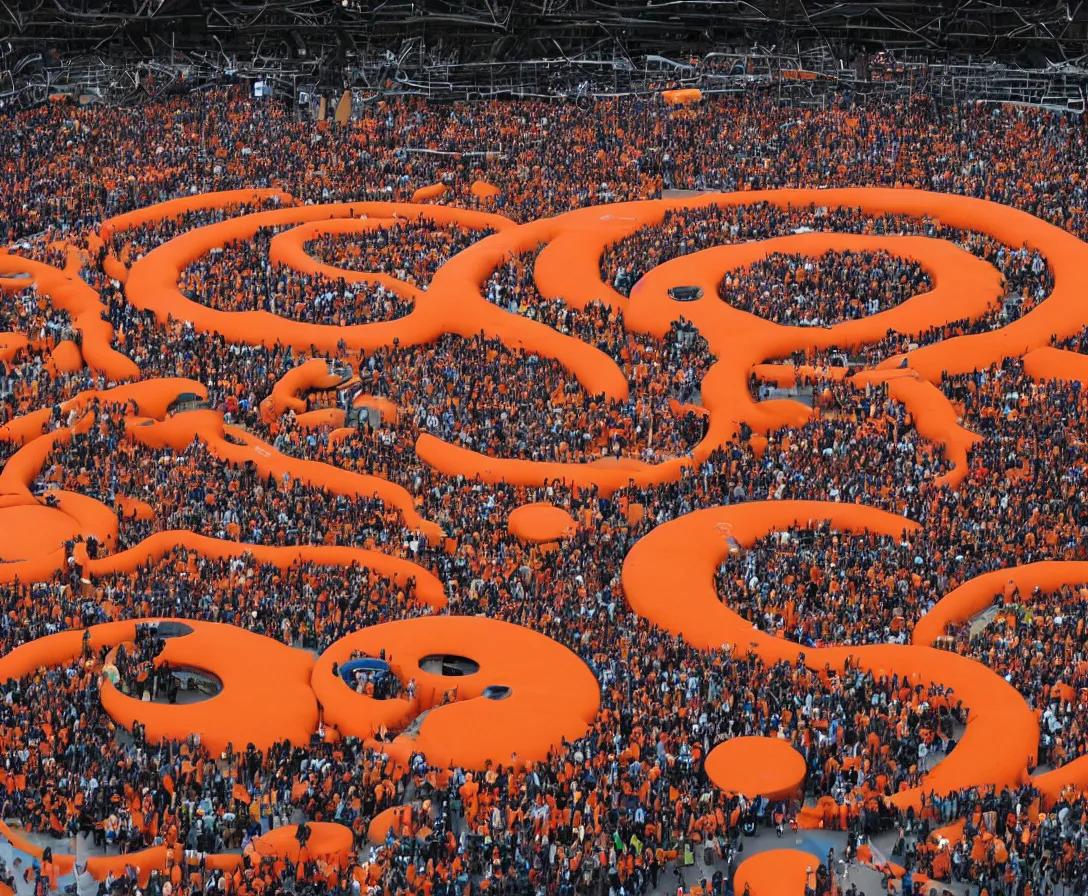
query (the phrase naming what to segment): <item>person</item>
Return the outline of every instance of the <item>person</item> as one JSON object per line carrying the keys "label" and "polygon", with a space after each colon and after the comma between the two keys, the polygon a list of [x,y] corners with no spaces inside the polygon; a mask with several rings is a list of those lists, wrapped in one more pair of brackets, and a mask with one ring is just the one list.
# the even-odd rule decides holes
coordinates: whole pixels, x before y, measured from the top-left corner
{"label": "person", "polygon": [[[51,441],[35,485],[147,505],[151,515],[119,512],[115,549],[138,549],[148,536],[182,528],[221,541],[283,547],[325,542],[382,550],[417,562],[448,584],[450,612],[508,619],[541,631],[586,659],[602,684],[601,710],[586,734],[531,769],[512,761],[478,776],[462,798],[453,841],[420,859],[421,816],[376,852],[364,875],[369,890],[444,892],[450,881],[514,880],[524,861],[537,891],[609,887],[642,894],[666,872],[668,843],[725,834],[751,809],[746,801],[706,790],[698,756],[737,734],[784,735],[807,757],[806,796],[836,798],[825,827],[874,833],[906,820],[881,798],[918,783],[923,729],[949,741],[970,710],[938,686],[917,693],[898,677],[847,664],[840,678],[798,662],[737,661],[727,650],[698,652],[628,611],[621,573],[626,551],[653,528],[687,512],[736,501],[839,498],[899,512],[924,525],[912,539],[839,532],[823,521],[731,552],[716,575],[721,598],[759,626],[811,647],[907,641],[923,613],[957,585],[999,566],[1086,558],[1076,440],[1088,417],[1083,391],[1062,380],[1036,381],[1017,357],[939,383],[964,426],[983,438],[967,455],[962,488],[944,481],[952,465],[887,387],[800,371],[830,366],[842,347],[809,350],[782,360],[817,400],[807,421],[729,442],[673,481],[606,492],[558,481],[528,486],[443,477],[411,449],[428,432],[493,456],[548,461],[655,463],[689,455],[709,425],[697,411],[675,412],[672,402],[695,403],[715,359],[704,336],[678,320],[662,341],[631,333],[618,307],[599,300],[579,309],[539,293],[539,252],[521,253],[482,278],[485,300],[600,348],[631,384],[627,402],[593,396],[560,366],[478,334],[334,355],[395,400],[398,416],[348,434],[261,409],[273,384],[317,352],[272,345],[243,345],[140,309],[116,273],[180,233],[276,205],[257,200],[182,214],[112,235],[79,273],[99,297],[114,347],[137,363],[143,379],[181,377],[207,382],[209,410],[264,450],[395,482],[450,535],[450,548],[421,540],[401,511],[364,492],[340,495],[309,480],[227,463],[197,430],[182,449],[152,447],[133,437],[133,403],[109,401],[101,371],[55,372],[49,354],[73,321],[33,287],[4,308],[4,329],[33,336],[3,370],[0,419],[5,425],[44,407]],[[502,184],[504,213],[525,222],[594,201],[586,186],[605,183],[617,200],[655,198],[665,181],[720,189],[897,183],[993,198],[1088,237],[1084,146],[1070,120],[1036,110],[961,107],[952,114],[929,101],[820,109],[796,125],[794,112],[748,96],[714,100],[696,117],[625,99],[592,107],[600,132],[587,135],[583,115],[544,102],[459,104],[456,111],[401,99],[311,147],[307,128],[230,90],[211,93],[208,162],[190,155],[185,125],[198,112],[191,97],[167,97],[133,123],[114,107],[38,109],[13,114],[23,158],[0,172],[0,220],[25,257],[66,264],[54,242],[87,239],[103,217],[187,192],[196,176],[216,190],[275,180],[300,201],[410,196],[413,180],[450,168],[451,202],[463,202],[476,170]],[[211,757],[195,737],[158,746],[175,760],[164,775],[155,751],[114,737],[95,696],[98,661],[89,649],[81,659],[18,682],[0,725],[11,761],[47,742],[54,760],[32,770],[63,820],[76,804],[96,823],[115,817],[125,836],[177,845],[217,836],[212,820],[250,811],[222,781],[243,780],[256,806],[274,804],[306,821],[340,817],[360,846],[374,817],[449,777],[465,785],[465,769],[391,769],[381,744],[319,743]],[[178,551],[129,571],[4,585],[3,655],[36,637],[119,618],[175,615],[231,624],[282,641],[297,637],[320,651],[355,629],[425,614],[415,587],[357,564],[345,569]],[[716,205],[676,210],[605,249],[601,274],[624,297],[657,264],[722,242],[769,239],[803,227],[948,239],[996,268],[1007,300],[983,314],[851,348],[851,360],[873,367],[918,344],[992,330],[1026,315],[1053,290],[1054,276],[1041,252],[928,218],[756,203],[742,210]],[[952,847],[967,875],[984,884],[1015,868],[1021,880],[1042,879],[1068,854],[1070,868],[1088,867],[1078,825],[1085,799],[1072,793],[1036,825],[1029,813],[1038,796],[1026,785],[996,791],[970,787],[914,814],[903,862],[922,871],[936,862],[925,841],[936,812],[968,819],[970,834]],[[723,297],[773,321],[818,326],[903,302],[928,282],[920,266],[880,253],[779,257],[737,272]],[[228,311],[266,307],[313,324],[397,319],[412,307],[403,294],[308,277],[268,262],[271,231],[190,264],[180,281],[194,299]],[[1011,680],[1060,727],[1044,755],[1058,762],[1083,753],[1085,725],[1079,703],[1055,701],[1047,674],[1083,652],[1079,588],[1038,595],[960,646]],[[355,238],[320,238],[314,252],[353,271],[383,268],[418,289],[483,234],[411,221]],[[512,508],[541,500],[561,506],[585,525],[551,554],[519,542],[504,525]],[[517,167],[493,160],[403,158],[407,131],[455,148],[473,147],[481,129],[506,133]],[[314,861],[290,872],[253,856],[258,821],[245,827],[246,889],[328,888]],[[43,803],[14,788],[4,814],[38,835],[55,829]],[[1006,857],[967,862],[975,841],[1002,825],[1028,834]],[[130,651],[122,682],[132,690],[155,660],[141,649]],[[80,425],[61,406],[84,391],[98,394]],[[197,881],[173,864],[162,893],[194,891]],[[732,138],[754,150],[723,168],[719,145]],[[616,837],[653,855],[652,874],[615,846]],[[305,396],[307,410],[341,405],[336,393]],[[1068,638],[1045,638],[1060,603]],[[199,888],[237,886],[203,867]],[[1060,351],[1083,352],[1088,336],[1055,340]],[[925,143],[931,152],[887,154],[884,147]],[[577,794],[591,794],[616,814],[581,807]],[[831,863],[813,876],[812,890],[829,886]],[[862,781],[847,765],[860,758],[870,770]],[[74,706],[88,724],[62,727]],[[66,558],[93,547],[73,540]],[[651,150],[667,141],[668,162]]]}

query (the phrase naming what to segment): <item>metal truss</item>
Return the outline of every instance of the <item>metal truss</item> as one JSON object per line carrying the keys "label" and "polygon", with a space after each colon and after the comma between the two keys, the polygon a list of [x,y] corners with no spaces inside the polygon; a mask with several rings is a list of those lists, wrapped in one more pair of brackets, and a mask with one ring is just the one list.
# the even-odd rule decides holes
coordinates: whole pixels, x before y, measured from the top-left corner
{"label": "metal truss", "polygon": [[[873,3],[807,0],[339,0],[0,0],[0,97],[7,105],[39,101],[50,92],[70,91],[112,102],[195,88],[233,76],[265,80],[281,93],[332,93],[350,86],[362,96],[384,92],[459,96],[616,94],[656,90],[662,82],[681,82],[713,90],[733,90],[783,81],[779,73],[796,67],[820,74],[820,82],[775,86],[784,93],[819,95],[827,78],[865,94],[927,88],[943,95],[1069,106],[1084,98],[1079,71],[1088,65],[1088,0],[879,0]],[[889,72],[869,61],[881,50],[897,60]]]}

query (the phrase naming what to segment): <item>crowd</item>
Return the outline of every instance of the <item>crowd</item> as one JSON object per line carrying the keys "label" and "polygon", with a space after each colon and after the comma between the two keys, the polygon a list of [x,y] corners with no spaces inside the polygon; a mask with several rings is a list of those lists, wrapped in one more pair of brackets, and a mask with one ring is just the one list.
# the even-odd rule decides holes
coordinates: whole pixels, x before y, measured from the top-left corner
{"label": "crowd", "polygon": [[906,642],[910,621],[918,618],[941,596],[935,576],[926,568],[925,559],[935,547],[924,536],[911,538],[835,532],[825,525],[814,529],[788,530],[761,539],[740,557],[732,554],[719,571],[718,589],[721,600],[764,631],[784,631],[790,639],[810,646],[837,644]]}
{"label": "crowd", "polygon": [[[984,233],[961,230],[929,218],[916,219],[899,215],[870,215],[857,208],[831,208],[815,205],[784,208],[764,202],[740,206],[711,205],[668,211],[660,225],[645,227],[608,247],[601,257],[601,276],[625,296],[644,274],[666,261],[724,243],[759,241],[801,232],[818,232],[924,236],[951,242],[994,266],[1004,281],[1004,302],[984,314],[911,333],[889,331],[884,339],[862,345],[833,346],[819,351],[811,350],[794,359],[825,366],[832,358],[845,354],[855,364],[872,365],[911,347],[939,342],[958,335],[985,332],[1011,323],[1031,311],[1053,289],[1053,276],[1043,254],[1026,246],[1009,246]],[[774,270],[767,279],[752,278],[759,295],[740,299],[742,309],[759,313],[765,308],[770,318],[781,324],[773,295],[763,298],[762,293],[771,291],[783,272]],[[829,302],[827,310],[817,312],[822,325],[850,319],[845,294],[836,299],[817,301],[817,309]],[[736,282],[745,283],[744,271],[725,276],[721,288],[723,298],[731,301]],[[797,303],[793,313],[804,320],[806,312]],[[915,283],[917,275],[905,270],[900,275]],[[903,299],[916,291],[901,284]],[[877,310],[883,310],[892,303],[883,305],[877,296]],[[807,314],[810,325],[817,319]]]}
{"label": "crowd", "polygon": [[14,342],[0,345],[0,425],[45,406],[66,400],[81,391],[95,386],[95,378],[86,369],[73,373],[59,370],[52,360],[52,351],[61,342],[70,341],[79,346],[81,334],[72,327],[71,319],[67,312],[57,309],[31,285],[16,294],[6,297],[0,312],[0,333],[25,336],[26,343]]}
{"label": "crowd", "polygon": [[410,313],[413,303],[380,284],[363,283],[349,284],[343,279],[333,280],[320,276],[302,274],[285,265],[273,263],[268,256],[271,239],[286,228],[259,228],[252,239],[234,240],[215,253],[205,255],[185,268],[179,279],[179,288],[187,298],[220,311],[250,311],[259,310],[309,323],[348,326],[376,321],[397,319]]}
{"label": "crowd", "polygon": [[723,300],[741,309],[780,324],[794,326],[826,326],[879,313],[929,289],[931,281],[919,264],[897,258],[886,252],[827,252],[815,258],[797,254],[773,253],[739,271],[725,276],[718,288]]}
{"label": "crowd", "polygon": [[[89,432],[77,435],[51,449],[36,488],[40,491],[49,486],[77,490],[100,497],[108,506],[118,506],[118,496],[131,497],[155,507],[153,519],[124,518],[121,527],[118,547],[130,547],[157,531],[183,528],[203,535],[256,544],[279,545],[337,543],[356,545],[396,543],[402,525],[399,508],[387,507],[376,497],[350,499],[291,478],[262,477],[253,465],[226,467],[209,450],[207,444],[196,439],[182,452],[163,451],[156,454],[124,436],[123,416],[104,412]],[[238,501],[237,495],[252,496],[252,500]]]}
{"label": "crowd", "polygon": [[[380,750],[347,741],[209,756],[198,743],[152,744],[102,712],[97,685],[106,657],[95,655],[3,686],[4,818],[57,845],[86,828],[108,852],[160,842],[195,851],[249,850],[239,878],[174,861],[144,892],[275,892],[300,886],[369,894],[540,893],[623,896],[697,882],[673,877],[694,845],[713,848],[720,864],[703,891],[729,895],[744,827],[777,814],[759,795],[728,797],[708,784],[701,761],[719,740],[745,733],[785,736],[806,756],[806,798],[831,797],[839,807],[825,822],[860,838],[903,827],[902,863],[911,871],[973,880],[993,896],[1045,892],[1043,880],[1083,884],[1085,797],[1076,794],[1036,818],[1030,792],[965,792],[929,801],[923,813],[896,815],[879,798],[920,782],[927,763],[954,744],[966,710],[945,694],[850,669],[826,680],[812,668],[697,652],[629,612],[618,574],[628,548],[652,527],[704,506],[781,498],[858,501],[907,515],[923,530],[903,540],[816,530],[769,538],[728,562],[718,579],[722,598],[761,628],[809,645],[901,640],[940,596],[985,570],[1042,559],[1085,559],[1088,534],[1079,443],[1086,411],[1076,384],[1033,381],[1015,359],[941,384],[968,428],[982,435],[959,489],[935,482],[949,464],[881,387],[810,383],[835,397],[806,424],[734,442],[673,482],[604,496],[555,482],[536,489],[439,476],[414,455],[414,439],[424,431],[496,456],[565,461],[627,456],[654,462],[686,454],[702,435],[702,418],[669,405],[699,401],[699,383],[714,360],[700,335],[679,324],[662,344],[627,331],[621,316],[596,302],[577,312],[536,293],[532,252],[505,262],[480,286],[489,301],[598,346],[616,361],[633,387],[627,404],[589,395],[558,366],[479,337],[341,358],[402,412],[337,441],[292,419],[261,420],[259,404],[282,375],[314,353],[240,345],[137,310],[102,266],[107,254],[129,264],[176,233],[271,204],[188,214],[114,236],[80,273],[99,293],[120,349],[149,377],[182,376],[207,384],[210,404],[281,451],[397,481],[453,539],[452,553],[414,538],[394,508],[227,466],[198,440],[180,452],[143,447],[123,432],[123,408],[97,405],[93,427],[50,452],[38,484],[148,503],[152,520],[122,519],[120,547],[170,527],[259,544],[346,543],[413,558],[448,583],[451,613],[488,615],[535,628],[579,653],[602,684],[602,708],[588,733],[533,770],[396,768]],[[483,176],[503,191],[486,206],[523,221],[602,201],[656,197],[663,188],[906,185],[995,199],[1088,237],[1082,177],[1087,153],[1084,123],[1045,112],[966,106],[952,113],[926,101],[799,113],[742,95],[678,115],[642,98],[579,107],[536,101],[429,106],[413,100],[386,102],[349,127],[315,131],[282,106],[227,91],[163,100],[152,116],[135,109],[52,105],[14,115],[0,163],[0,232],[29,256],[60,263],[52,241],[68,237],[78,247],[103,218],[177,195],[238,187],[279,187],[303,202],[409,198],[418,185],[442,181],[451,187],[441,201],[475,206],[467,186]],[[301,563],[285,571],[249,558],[215,561],[184,551],[87,585],[74,578],[0,586],[2,653],[40,635],[115,618],[166,615],[225,621],[316,652],[355,629],[424,612],[411,593],[359,566],[347,571]],[[762,204],[677,213],[610,248],[601,262],[605,279],[626,294],[641,275],[669,258],[725,242],[766,239],[799,229],[922,235],[954,241],[1002,272],[1006,300],[985,317],[843,350],[865,364],[918,344],[1004,325],[1049,295],[1054,278],[1040,253],[934,221]],[[1082,750],[1079,600],[1072,594],[1026,600],[959,647],[1011,679],[1041,712],[1041,761],[1055,763]],[[398,317],[409,308],[392,292],[306,277],[268,261],[269,229],[190,265],[181,284],[194,299],[225,310],[261,308],[303,320],[343,323]],[[864,316],[928,287],[919,268],[883,254],[770,259],[738,276],[749,311],[778,320],[816,322]],[[30,288],[2,309],[2,329],[33,337],[0,371],[4,422],[97,384],[88,373],[55,375],[46,369],[50,340],[78,339],[66,317]],[[353,270],[382,271],[424,288],[438,265],[482,234],[406,221],[402,227],[310,242],[315,258]],[[288,870],[249,851],[253,837],[274,825],[333,818],[353,829],[359,862],[338,875],[315,856]],[[587,524],[556,553],[526,546],[505,530],[510,509],[536,499],[562,506]],[[365,830],[378,811],[404,802],[417,809],[412,827],[368,848]],[[1040,626],[1060,601],[1071,636],[1040,643]],[[963,833],[943,846],[926,841],[934,827],[965,817]],[[501,154],[458,157],[406,150],[476,151],[496,142]],[[133,893],[132,879],[109,881],[112,892]],[[148,673],[142,652],[124,678]]]}
{"label": "crowd", "polygon": [[995,615],[979,630],[972,632],[969,627],[957,634],[966,647],[966,654],[1002,672],[1040,716],[1039,763],[1057,767],[1085,752],[1088,705],[1088,662],[1085,652],[1088,588],[1067,586],[1045,594],[1038,586],[1026,595],[1010,584],[1006,593],[1000,594]]}
{"label": "crowd", "polygon": [[363,273],[385,273],[421,289],[426,289],[435,272],[450,259],[479,240],[496,232],[487,228],[475,230],[456,224],[437,224],[421,216],[415,220],[397,219],[390,227],[379,227],[350,234],[324,234],[307,243],[304,247],[310,256],[333,266]]}
{"label": "crowd", "polygon": [[100,252],[99,262],[109,255],[128,266],[135,263],[155,248],[189,231],[208,226],[236,217],[279,208],[281,204],[279,197],[274,195],[262,201],[229,203],[220,207],[192,209],[160,218],[148,223],[140,223],[128,229],[116,230],[108,235]]}

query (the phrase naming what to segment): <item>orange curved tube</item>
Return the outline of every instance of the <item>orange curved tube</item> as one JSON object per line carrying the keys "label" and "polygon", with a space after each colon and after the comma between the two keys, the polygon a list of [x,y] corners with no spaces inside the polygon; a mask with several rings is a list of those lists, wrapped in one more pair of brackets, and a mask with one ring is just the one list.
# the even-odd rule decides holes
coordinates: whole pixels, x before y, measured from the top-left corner
{"label": "orange curved tube", "polygon": [[[326,723],[335,726],[341,734],[372,739],[382,726],[394,729],[425,712],[417,731],[410,735],[400,734],[380,747],[398,762],[406,763],[414,752],[423,752],[431,765],[483,769],[490,763],[519,766],[544,760],[563,739],[572,740],[582,736],[595,716],[599,705],[599,687],[593,674],[578,656],[549,638],[524,627],[482,617],[432,616],[372,626],[339,639],[318,659],[313,672],[312,688],[324,709]],[[380,700],[353,691],[332,668],[349,660],[354,650],[375,658],[382,651],[402,686],[415,679],[415,696]],[[421,662],[429,655],[461,655],[478,664],[478,671],[453,677],[426,670]],[[491,686],[510,688],[508,696],[493,700],[484,693]],[[443,702],[449,690],[457,689],[453,702]]]}
{"label": "orange curved tube", "polygon": [[[443,332],[439,314],[427,313],[419,303],[413,312],[402,319],[343,327],[295,321],[263,311],[219,311],[186,298],[176,285],[183,269],[214,248],[220,248],[233,241],[251,238],[259,228],[295,224],[305,224],[337,218],[368,216],[384,218],[434,212],[433,208],[394,203],[362,202],[280,209],[252,214],[189,231],[154,249],[131,267],[128,284],[128,297],[138,307],[153,311],[161,321],[170,316],[190,320],[199,331],[219,333],[231,341],[248,344],[285,344],[302,350],[335,351],[341,342],[354,349],[370,351],[393,344],[394,339],[405,345],[430,342]],[[497,223],[498,216],[458,209],[449,209],[449,218],[470,227],[485,227]],[[436,307],[442,303],[436,298],[431,304]]]}
{"label": "orange curved tube", "polygon": [[412,197],[412,202],[423,202],[440,197],[450,189],[444,184],[439,183],[422,187],[415,190]]}
{"label": "orange curved tube", "polygon": [[340,268],[320,262],[305,251],[305,244],[322,235],[352,235],[390,227],[397,224],[421,219],[438,224],[458,224],[470,229],[481,230],[485,228],[501,232],[516,226],[510,219],[494,214],[480,214],[467,219],[460,208],[443,206],[427,206],[414,209],[407,205],[405,214],[395,213],[378,217],[343,217],[303,224],[272,237],[269,249],[269,259],[274,263],[281,263],[304,274],[357,283],[369,282],[379,284],[406,298],[418,299],[423,290],[388,274],[364,272]]}
{"label": "orange curved tube", "polygon": [[931,645],[946,632],[949,625],[961,625],[993,605],[995,597],[1003,593],[1010,581],[1024,594],[1037,587],[1049,592],[1067,585],[1080,585],[1088,580],[1088,561],[1042,561],[1017,567],[999,569],[975,577],[947,594],[915,624],[911,642],[921,645]]}
{"label": "orange curved tube", "polygon": [[307,405],[303,396],[310,391],[330,389],[341,383],[341,376],[329,372],[328,363],[323,359],[316,358],[302,363],[289,371],[275,383],[269,395],[260,404],[261,417],[267,421],[276,419],[289,409],[297,414],[305,412]]}
{"label": "orange curved tube", "polygon": [[49,357],[49,367],[56,374],[75,373],[82,369],[84,365],[83,357],[79,347],[72,340],[63,340],[53,349]]}
{"label": "orange curved tube", "polygon": [[149,702],[124,694],[106,678],[100,683],[103,709],[120,725],[128,727],[135,719],[144,726],[149,742],[181,741],[194,732],[200,733],[201,743],[216,755],[231,745],[242,750],[250,742],[263,751],[278,742],[307,743],[318,722],[317,705],[309,683],[314,662],[311,656],[273,639],[229,625],[191,620],[178,620],[193,629],[193,633],[167,640],[163,652],[154,660],[157,667],[168,662],[172,668],[190,668],[209,672],[221,681],[222,691],[206,701],[175,705]]}
{"label": "orange curved tube", "polygon": [[[203,399],[207,399],[207,389],[203,384],[184,378],[158,378],[151,380],[143,380],[104,390],[87,390],[60,404],[62,413],[66,418],[72,409],[84,414],[96,398],[102,403],[120,404],[133,403],[138,414],[159,419],[166,417],[170,405],[183,393],[192,393]],[[49,408],[43,408],[17,418],[0,427],[0,440],[22,445],[41,436],[50,419]]]}
{"label": "orange curved tube", "polygon": [[494,185],[481,180],[475,180],[470,189],[473,195],[479,198],[486,199],[493,198],[501,194],[501,189]]}
{"label": "orange curved tube", "polygon": [[12,361],[20,351],[26,348],[29,344],[27,337],[23,333],[4,332],[0,334],[0,362],[8,363]]}
{"label": "orange curved tube", "polygon": [[730,550],[728,537],[747,547],[766,534],[796,525],[828,520],[834,529],[896,536],[919,528],[913,521],[862,505],[796,501],[750,502],[698,511],[662,525],[636,543],[625,559],[621,582],[633,610],[701,649],[716,649],[728,643],[738,655],[754,653],[765,662],[795,661],[802,652],[811,669],[843,669],[849,659],[877,675],[897,673],[916,683],[937,683],[954,688],[954,696],[972,711],[967,728],[956,749],[924,778],[921,787],[895,794],[888,802],[900,807],[919,806],[922,791],[944,793],[975,785],[1014,786],[1026,780],[1028,763],[1037,753],[1037,720],[1021,695],[993,671],[962,656],[930,648],[894,645],[809,648],[762,632],[719,600],[713,575]]}
{"label": "orange curved tube", "polygon": [[[36,261],[6,254],[0,254],[0,274],[28,273],[43,294],[48,295],[55,306],[69,312],[72,318],[72,326],[82,334],[82,354],[91,369],[104,373],[109,379],[116,381],[140,378],[139,368],[131,359],[112,348],[113,327],[101,317],[105,309],[97,293],[78,277],[69,277],[64,271]],[[21,289],[29,284],[24,281],[15,281],[22,284]]]}
{"label": "orange curved tube", "polygon": [[103,577],[118,573],[132,572],[142,565],[156,561],[178,549],[185,549],[212,559],[224,559],[249,555],[259,562],[272,564],[285,569],[299,562],[348,567],[356,564],[370,568],[400,584],[406,583],[409,578],[415,578],[417,598],[436,609],[446,608],[447,600],[443,583],[430,571],[412,562],[389,554],[348,546],[309,545],[281,547],[225,541],[184,530],[166,530],[150,536],[128,550],[89,561],[87,568],[91,577]]}

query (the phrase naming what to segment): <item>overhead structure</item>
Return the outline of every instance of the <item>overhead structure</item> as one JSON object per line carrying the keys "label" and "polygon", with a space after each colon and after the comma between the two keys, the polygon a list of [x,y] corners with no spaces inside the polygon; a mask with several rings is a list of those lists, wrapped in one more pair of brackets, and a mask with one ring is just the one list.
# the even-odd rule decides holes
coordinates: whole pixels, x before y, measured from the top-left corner
{"label": "overhead structure", "polygon": [[831,0],[681,0],[607,3],[600,0],[269,0],[256,2],[193,0],[0,0],[0,100],[41,101],[44,93],[75,89],[108,101],[196,88],[232,75],[259,80],[263,91],[332,97],[347,87],[373,91],[441,91],[485,96],[492,92],[565,93],[626,92],[648,89],[652,80],[702,80],[741,75],[758,77],[793,66],[827,75],[847,73],[861,82],[886,79],[885,62],[873,54],[891,53],[898,63],[999,63],[1017,70],[1071,72],[1088,60],[1088,3],[1062,0],[880,0],[870,4]]}

